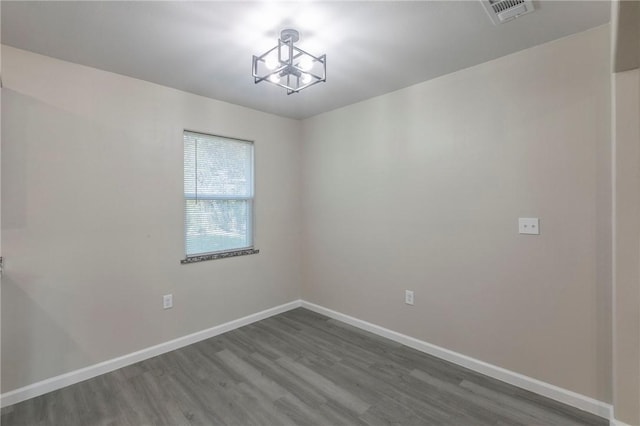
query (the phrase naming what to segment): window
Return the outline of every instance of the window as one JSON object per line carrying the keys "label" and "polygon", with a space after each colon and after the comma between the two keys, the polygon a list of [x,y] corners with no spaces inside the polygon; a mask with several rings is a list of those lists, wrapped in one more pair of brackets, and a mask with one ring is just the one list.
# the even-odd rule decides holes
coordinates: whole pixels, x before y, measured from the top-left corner
{"label": "window", "polygon": [[184,131],[184,197],[185,219],[185,246],[186,258],[181,262],[186,263],[217,258],[257,253],[253,248],[253,202],[254,196],[253,173],[253,142]]}

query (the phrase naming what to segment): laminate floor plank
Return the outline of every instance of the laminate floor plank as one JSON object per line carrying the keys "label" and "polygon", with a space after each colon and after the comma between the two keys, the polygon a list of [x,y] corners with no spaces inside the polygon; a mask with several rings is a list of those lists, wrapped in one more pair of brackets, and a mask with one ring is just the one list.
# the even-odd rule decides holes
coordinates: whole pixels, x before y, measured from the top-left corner
{"label": "laminate floor plank", "polygon": [[216,354],[223,362],[242,377],[242,381],[251,385],[261,392],[270,399],[274,401],[289,394],[289,392],[271,379],[262,372],[240,358],[228,350],[224,350]]}
{"label": "laminate floor plank", "polygon": [[175,401],[178,408],[183,414],[189,425],[197,426],[214,425],[226,425],[221,413],[214,411],[214,404],[209,404],[205,398],[201,397],[198,393],[198,386],[192,384],[185,378],[178,379],[175,375],[170,375],[165,377],[163,381],[172,400]]}
{"label": "laminate floor plank", "polygon": [[359,416],[355,416],[352,412],[341,405],[331,400],[319,405],[318,410],[324,417],[328,419],[328,425],[349,425],[366,426],[366,423],[361,420]]}
{"label": "laminate floor plank", "polygon": [[558,426],[603,426],[609,424],[607,420],[507,384],[308,310],[300,308],[249,325],[241,328],[56,391],[1,409],[1,426],[206,426],[296,426],[369,425],[416,426],[425,425],[470,426],[522,426],[535,425]]}
{"label": "laminate floor plank", "polygon": [[358,366],[349,366],[341,363],[334,368],[323,373],[329,378],[359,396],[371,405],[380,408],[388,406],[392,409],[396,407],[405,411],[414,413],[425,420],[421,424],[430,424],[437,421],[445,421],[451,417],[451,411],[441,409],[437,404],[431,404],[428,400],[409,394],[400,392],[394,387],[384,382],[377,380],[370,375],[367,368],[362,368]]}
{"label": "laminate floor plank", "polygon": [[304,403],[311,406],[318,406],[327,402],[327,400],[321,393],[306,385],[306,383],[299,380],[297,376],[275,362],[263,356],[259,353],[253,353],[248,362],[266,374],[282,387],[288,390],[293,395],[294,395]]}
{"label": "laminate floor plank", "polygon": [[280,343],[282,351],[287,358],[295,359],[317,357],[325,362],[334,362],[339,361],[339,357],[329,350],[325,344],[327,342],[323,340],[320,346],[305,329],[299,330],[294,334],[285,331],[278,327],[279,323],[273,322],[262,325],[267,332],[278,339],[276,340]]}
{"label": "laminate floor plank", "polygon": [[283,412],[294,421],[296,425],[304,426],[305,425],[330,425],[329,419],[317,408],[318,406],[309,405],[303,402],[295,396],[289,395],[280,399],[275,402],[276,407]]}
{"label": "laminate floor plank", "polygon": [[516,406],[509,404],[501,403],[501,401],[487,398],[482,395],[452,384],[448,382],[444,382],[419,370],[414,370],[411,375],[435,387],[439,393],[450,399],[458,402],[461,408],[461,414],[470,415],[476,418],[480,418],[479,412],[486,411],[488,416],[494,417],[498,416],[496,422],[516,421],[520,424],[541,424],[554,425],[557,418],[550,416],[547,418],[535,414],[541,414],[533,410],[518,410]]}
{"label": "laminate floor plank", "polygon": [[285,357],[278,359],[277,363],[295,375],[300,379],[316,390],[327,398],[336,401],[346,408],[356,414],[362,414],[371,406],[358,397],[338,386],[333,382],[310,368],[300,363]]}
{"label": "laminate floor plank", "polygon": [[580,425],[583,421],[565,415],[560,411],[546,408],[542,409],[529,401],[520,399],[482,386],[464,379],[458,387],[463,390],[467,390],[487,401],[506,407],[510,410],[521,412],[544,424],[555,425]]}
{"label": "laminate floor plank", "polygon": [[262,414],[259,423],[264,424],[287,426],[296,426],[294,421],[284,413],[277,409],[274,403],[275,401],[257,390],[252,386],[241,382],[239,385],[240,390],[247,396],[252,406],[256,406],[259,408],[255,411]]}

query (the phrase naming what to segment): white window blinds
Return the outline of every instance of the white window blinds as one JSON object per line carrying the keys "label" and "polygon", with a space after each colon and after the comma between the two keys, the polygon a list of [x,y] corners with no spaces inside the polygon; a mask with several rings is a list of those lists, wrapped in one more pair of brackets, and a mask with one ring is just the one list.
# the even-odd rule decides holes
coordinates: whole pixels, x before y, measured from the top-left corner
{"label": "white window blinds", "polygon": [[185,244],[187,257],[253,248],[253,144],[252,142],[184,131],[184,191],[185,213]]}

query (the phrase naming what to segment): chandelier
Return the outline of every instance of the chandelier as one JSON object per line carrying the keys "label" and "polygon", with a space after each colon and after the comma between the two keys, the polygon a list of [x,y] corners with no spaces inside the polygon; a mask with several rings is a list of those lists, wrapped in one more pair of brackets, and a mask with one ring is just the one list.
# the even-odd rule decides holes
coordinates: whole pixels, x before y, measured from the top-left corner
{"label": "chandelier", "polygon": [[299,39],[299,32],[294,29],[283,29],[281,33],[276,46],[259,56],[253,56],[252,67],[255,84],[266,81],[287,89],[287,95],[294,93],[318,83],[326,81],[326,55],[317,57],[306,52],[294,45]]}

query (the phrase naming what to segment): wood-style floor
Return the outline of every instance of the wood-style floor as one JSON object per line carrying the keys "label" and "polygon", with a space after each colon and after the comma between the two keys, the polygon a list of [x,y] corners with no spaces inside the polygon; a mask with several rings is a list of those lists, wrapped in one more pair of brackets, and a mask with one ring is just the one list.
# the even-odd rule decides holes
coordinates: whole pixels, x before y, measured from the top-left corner
{"label": "wood-style floor", "polygon": [[304,309],[297,309],[213,338],[3,409],[1,419],[2,426],[23,425],[176,425],[462,425],[607,425],[605,420],[497,381]]}

